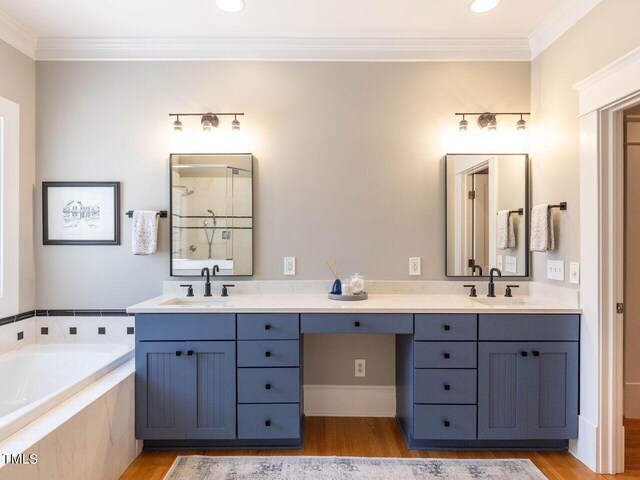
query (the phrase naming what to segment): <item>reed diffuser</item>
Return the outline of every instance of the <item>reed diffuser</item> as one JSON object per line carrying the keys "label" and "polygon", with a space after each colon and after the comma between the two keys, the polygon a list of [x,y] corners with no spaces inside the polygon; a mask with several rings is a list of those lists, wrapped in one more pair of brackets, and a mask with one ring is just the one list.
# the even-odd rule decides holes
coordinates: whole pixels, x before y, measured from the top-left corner
{"label": "reed diffuser", "polygon": [[327,264],[333,275],[335,280],[332,286],[331,293],[335,295],[342,295],[342,287],[339,274],[339,270],[335,259],[331,259]]}

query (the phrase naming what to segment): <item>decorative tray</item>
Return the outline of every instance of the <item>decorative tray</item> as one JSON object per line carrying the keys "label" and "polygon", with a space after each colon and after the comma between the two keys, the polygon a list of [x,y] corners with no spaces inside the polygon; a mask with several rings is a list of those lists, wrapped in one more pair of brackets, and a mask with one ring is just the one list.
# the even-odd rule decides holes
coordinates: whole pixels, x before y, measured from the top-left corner
{"label": "decorative tray", "polygon": [[339,295],[331,293],[328,294],[328,298],[332,300],[341,301],[358,301],[365,300],[368,298],[368,294],[369,293],[365,292],[359,295]]}

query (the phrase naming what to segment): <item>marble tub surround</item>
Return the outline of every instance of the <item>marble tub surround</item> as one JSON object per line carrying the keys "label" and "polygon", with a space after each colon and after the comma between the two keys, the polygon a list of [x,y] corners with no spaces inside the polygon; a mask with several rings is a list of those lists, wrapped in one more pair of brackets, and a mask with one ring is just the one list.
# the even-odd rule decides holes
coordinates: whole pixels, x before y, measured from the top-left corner
{"label": "marble tub surround", "polygon": [[90,478],[97,480],[111,480],[118,477],[141,451],[142,442],[135,440],[134,423],[134,382],[135,368],[134,361],[130,360],[54,408],[34,422],[0,443],[0,454],[14,454],[21,453],[37,455],[37,463],[32,465],[0,465],[0,480],[82,480]]}

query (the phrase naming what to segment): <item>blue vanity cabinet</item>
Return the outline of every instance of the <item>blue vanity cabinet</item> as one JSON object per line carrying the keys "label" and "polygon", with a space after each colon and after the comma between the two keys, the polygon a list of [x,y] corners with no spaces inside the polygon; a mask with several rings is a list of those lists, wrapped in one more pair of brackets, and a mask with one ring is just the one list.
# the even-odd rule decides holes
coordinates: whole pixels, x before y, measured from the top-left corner
{"label": "blue vanity cabinet", "polygon": [[570,439],[577,437],[579,360],[578,355],[579,315],[480,315],[479,325],[480,339],[478,351],[478,438],[513,440],[521,439],[538,440]]}
{"label": "blue vanity cabinet", "polygon": [[151,440],[236,439],[236,361],[235,314],[162,315],[136,315],[136,438]]}

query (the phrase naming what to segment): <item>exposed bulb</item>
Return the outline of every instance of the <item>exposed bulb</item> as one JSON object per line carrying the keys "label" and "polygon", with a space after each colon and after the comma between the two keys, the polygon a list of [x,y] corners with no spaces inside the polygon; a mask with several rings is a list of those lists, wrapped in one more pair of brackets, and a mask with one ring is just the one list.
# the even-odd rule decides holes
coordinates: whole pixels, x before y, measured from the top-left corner
{"label": "exposed bulb", "polygon": [[468,129],[468,122],[463,116],[463,118],[459,123],[459,131],[462,132],[466,132]]}
{"label": "exposed bulb", "polygon": [[240,131],[240,123],[237,119],[237,117],[234,117],[234,119],[231,124],[232,126],[232,131],[236,132]]}
{"label": "exposed bulb", "polygon": [[517,123],[517,130],[521,132],[527,131],[526,130],[526,122],[521,116],[520,120]]}
{"label": "exposed bulb", "polygon": [[173,124],[173,127],[174,131],[179,132],[181,132],[183,129],[183,125],[181,121],[180,121],[178,116],[176,120]]}

